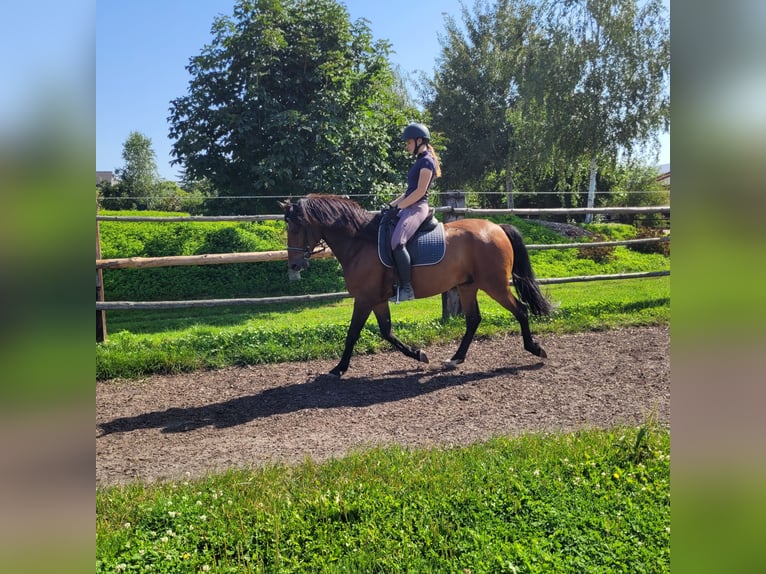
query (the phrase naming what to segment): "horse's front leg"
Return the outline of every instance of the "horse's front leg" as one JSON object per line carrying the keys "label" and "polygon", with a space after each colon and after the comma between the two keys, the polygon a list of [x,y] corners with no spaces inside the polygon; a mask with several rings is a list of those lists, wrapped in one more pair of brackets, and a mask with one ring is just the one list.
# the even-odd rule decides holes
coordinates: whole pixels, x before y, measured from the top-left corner
{"label": "horse's front leg", "polygon": [[361,303],[355,299],[351,322],[348,329],[345,344],[344,352],[338,365],[331,370],[330,374],[340,377],[347,371],[353,351],[354,347],[367,320],[372,310],[370,305],[366,303]]}
{"label": "horse's front leg", "polygon": [[373,308],[379,327],[382,338],[392,344],[398,350],[409,357],[425,363],[429,363],[428,357],[421,349],[407,345],[395,336],[392,331],[392,325],[390,313],[390,308],[388,302],[384,301]]}

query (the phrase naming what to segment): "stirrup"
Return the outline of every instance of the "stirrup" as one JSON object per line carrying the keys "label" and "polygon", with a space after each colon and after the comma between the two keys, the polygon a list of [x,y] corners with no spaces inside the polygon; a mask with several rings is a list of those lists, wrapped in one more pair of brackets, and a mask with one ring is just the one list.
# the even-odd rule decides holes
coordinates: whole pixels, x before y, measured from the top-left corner
{"label": "stirrup", "polygon": [[397,303],[414,300],[415,299],[414,292],[411,286],[403,289],[401,286],[397,286],[395,296],[390,298],[389,302],[393,303]]}

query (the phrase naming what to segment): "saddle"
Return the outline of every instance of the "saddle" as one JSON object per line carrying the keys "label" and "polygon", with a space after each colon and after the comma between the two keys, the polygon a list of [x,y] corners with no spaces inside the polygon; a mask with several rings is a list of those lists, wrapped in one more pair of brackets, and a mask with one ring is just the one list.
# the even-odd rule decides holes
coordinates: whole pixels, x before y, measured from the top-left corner
{"label": "saddle", "polygon": [[[410,255],[412,266],[425,266],[438,264],[444,258],[446,251],[446,245],[443,224],[435,218],[432,210],[413,236],[407,243],[407,249]],[[390,239],[398,218],[392,218],[387,221],[382,221],[378,233],[378,253],[381,263],[386,267],[390,268],[394,267]]]}

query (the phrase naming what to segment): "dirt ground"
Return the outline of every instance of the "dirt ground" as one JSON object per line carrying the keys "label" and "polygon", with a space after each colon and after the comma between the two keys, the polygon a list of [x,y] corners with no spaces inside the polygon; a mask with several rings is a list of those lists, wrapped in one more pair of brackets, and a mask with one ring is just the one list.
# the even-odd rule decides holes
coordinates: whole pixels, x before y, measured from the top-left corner
{"label": "dirt ground", "polygon": [[137,381],[104,381],[96,384],[96,480],[100,486],[140,481],[147,482],[189,479],[233,467],[252,468],[271,463],[298,463],[310,458],[318,462],[373,445],[399,444],[410,447],[462,445],[500,435],[514,435],[531,431],[566,430],[643,423],[650,414],[669,426],[670,410],[669,327],[663,326],[537,337],[549,355],[543,360],[524,351],[520,335],[474,341],[465,363],[454,370],[443,370],[440,364],[454,353],[457,343],[424,348],[432,363],[424,365],[395,352],[353,357],[347,374],[340,380],[325,375],[337,361],[323,360],[227,369],[170,376],[157,376]]}

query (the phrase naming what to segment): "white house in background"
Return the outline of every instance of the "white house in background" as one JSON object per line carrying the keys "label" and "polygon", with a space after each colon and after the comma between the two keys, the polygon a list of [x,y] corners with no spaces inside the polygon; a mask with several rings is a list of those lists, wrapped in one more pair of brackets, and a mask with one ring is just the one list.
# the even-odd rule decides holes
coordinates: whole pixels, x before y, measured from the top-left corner
{"label": "white house in background", "polygon": [[109,183],[107,184],[113,185],[117,183],[117,179],[112,171],[96,171],[96,185],[98,186],[104,183]]}
{"label": "white house in background", "polygon": [[670,188],[671,176],[670,163],[657,166],[658,175],[656,180],[664,186]]}

